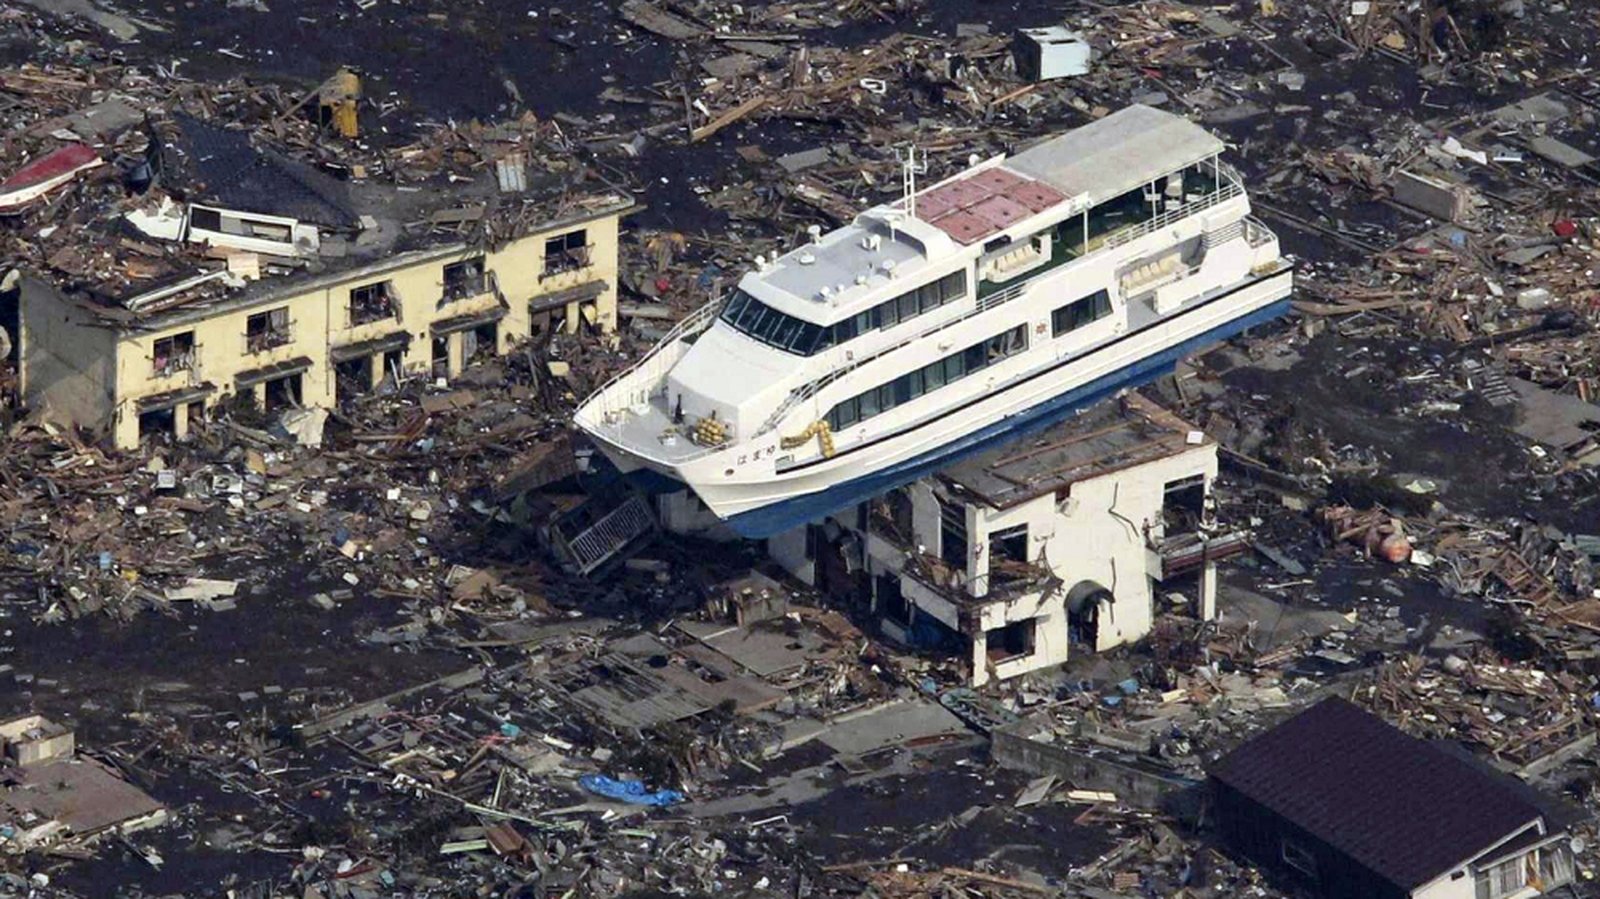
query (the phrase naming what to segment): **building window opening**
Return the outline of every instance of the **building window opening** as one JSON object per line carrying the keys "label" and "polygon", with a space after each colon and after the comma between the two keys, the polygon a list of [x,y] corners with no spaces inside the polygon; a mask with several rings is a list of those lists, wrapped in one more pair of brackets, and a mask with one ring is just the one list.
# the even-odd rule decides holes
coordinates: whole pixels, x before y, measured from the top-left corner
{"label": "building window opening", "polygon": [[431,346],[431,367],[435,376],[444,376],[448,374],[449,362],[449,339],[448,334],[432,337]]}
{"label": "building window opening", "polygon": [[585,230],[581,229],[547,239],[545,244],[543,276],[548,277],[588,267],[591,263],[592,247],[588,244]]}
{"label": "building window opening", "polygon": [[1084,581],[1075,586],[1068,592],[1065,602],[1068,615],[1068,635],[1070,644],[1085,646],[1092,651],[1098,647],[1098,637],[1099,617],[1103,607],[1110,606],[1114,599],[1110,592],[1092,581]]}
{"label": "building window opening", "polygon": [[404,354],[402,350],[392,350],[385,353],[383,357],[383,382],[388,384],[392,387],[397,388],[402,378],[404,363]]}
{"label": "building window opening", "polygon": [[959,504],[949,502],[941,498],[939,502],[941,523],[940,538],[940,559],[965,576],[967,569],[968,547],[968,533],[966,523],[965,508]]}
{"label": "building window opening", "polygon": [[1165,485],[1162,511],[1166,534],[1193,532],[1199,528],[1205,513],[1205,475],[1200,474],[1170,482]]}
{"label": "building window opening", "polygon": [[156,340],[153,345],[153,372],[159,376],[170,375],[180,371],[192,370],[194,365],[195,347],[195,336],[192,330]]}
{"label": "building window opening", "polygon": [[909,494],[902,488],[895,488],[871,504],[871,519],[874,531],[899,547],[908,548],[913,544],[912,503]]}
{"label": "building window opening", "polygon": [[251,353],[261,352],[290,343],[290,327],[288,306],[248,316],[246,335],[247,351]]}
{"label": "building window opening", "polygon": [[899,578],[890,573],[876,577],[876,593],[879,613],[884,619],[904,627],[908,627],[912,624],[913,606],[904,596]]}
{"label": "building window opening", "polygon": [[195,427],[204,423],[206,416],[204,400],[196,400],[187,404],[186,414],[188,426],[192,431]]}
{"label": "building window opening", "polygon": [[265,400],[265,410],[269,412],[302,406],[302,376],[298,373],[267,381],[264,386]]}
{"label": "building window opening", "polygon": [[342,400],[370,392],[372,388],[372,357],[368,356],[344,361],[335,364],[335,384],[336,396]]}
{"label": "building window opening", "polygon": [[1037,619],[1031,619],[1010,623],[1003,627],[986,631],[986,649],[988,661],[993,664],[1030,655],[1034,652],[1037,626]]}
{"label": "building window opening", "polygon": [[386,281],[352,288],[349,295],[349,311],[351,326],[358,326],[389,318],[397,318],[398,305],[392,282]]}
{"label": "building window opening", "polygon": [[493,358],[498,353],[498,326],[493,322],[463,333],[463,359],[469,364]]}
{"label": "building window opening", "polygon": [[988,549],[991,586],[1033,579],[1037,569],[1030,562],[1028,548],[1028,527],[1024,524],[992,532],[989,537]]}
{"label": "building window opening", "polygon": [[139,438],[141,442],[155,436],[172,436],[176,434],[176,415],[174,407],[165,409],[154,410],[141,413],[138,418]]}
{"label": "building window opening", "polygon": [[445,302],[455,301],[483,294],[487,288],[487,278],[484,258],[480,256],[447,265],[443,269],[444,285],[443,298]]}
{"label": "building window opening", "polygon": [[1477,899],[1499,899],[1520,893],[1528,884],[1528,869],[1532,863],[1531,855],[1513,858],[1478,871],[1475,876],[1475,888]]}

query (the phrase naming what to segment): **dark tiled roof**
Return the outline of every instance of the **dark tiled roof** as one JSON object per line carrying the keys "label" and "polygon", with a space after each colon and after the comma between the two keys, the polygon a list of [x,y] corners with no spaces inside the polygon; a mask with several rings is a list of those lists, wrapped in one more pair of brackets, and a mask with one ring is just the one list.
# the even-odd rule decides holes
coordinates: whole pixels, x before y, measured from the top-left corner
{"label": "dark tiled roof", "polygon": [[1214,765],[1209,773],[1219,782],[1278,814],[1385,879],[1410,891],[1474,856],[1540,816],[1539,809],[1492,776],[1429,743],[1411,737],[1344,700],[1331,697],[1236,748]]}
{"label": "dark tiled roof", "polygon": [[247,132],[222,128],[183,114],[175,114],[163,142],[162,168],[164,185],[191,200],[236,210],[286,217],[330,227],[354,227],[359,220],[343,183],[304,164],[252,146]]}

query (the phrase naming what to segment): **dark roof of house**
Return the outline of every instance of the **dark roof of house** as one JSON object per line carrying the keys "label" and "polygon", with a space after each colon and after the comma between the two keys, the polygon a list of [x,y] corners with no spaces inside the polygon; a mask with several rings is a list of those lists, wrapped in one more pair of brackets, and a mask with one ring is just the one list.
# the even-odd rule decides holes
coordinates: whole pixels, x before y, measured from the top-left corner
{"label": "dark roof of house", "polygon": [[360,216],[352,209],[347,185],[305,164],[253,146],[247,132],[220,127],[184,114],[173,114],[168,127],[162,129],[161,164],[163,185],[189,200],[241,211],[284,217],[335,228],[355,227]]}
{"label": "dark roof of house", "polygon": [[1384,879],[1408,891],[1441,875],[1540,817],[1540,810],[1497,778],[1427,742],[1409,736],[1343,699],[1329,698],[1236,748],[1213,765],[1209,773],[1219,782],[1286,819]]}

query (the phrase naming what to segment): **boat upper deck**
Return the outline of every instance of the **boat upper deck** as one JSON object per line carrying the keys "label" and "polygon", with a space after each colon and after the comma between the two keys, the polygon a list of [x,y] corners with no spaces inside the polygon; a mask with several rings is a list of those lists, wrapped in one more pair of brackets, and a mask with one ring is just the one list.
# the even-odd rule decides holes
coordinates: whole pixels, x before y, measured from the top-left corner
{"label": "boat upper deck", "polygon": [[[896,202],[863,212],[855,221],[785,255],[741,280],[740,288],[783,313],[824,326],[847,318],[887,298],[922,285],[983,252],[983,244],[999,236],[1017,237],[1104,204],[1117,202],[1164,177],[1216,159],[1225,146],[1219,139],[1184,117],[1137,104],[1082,127],[1044,141],[1012,157],[987,160],[916,194],[914,203]],[[1222,179],[1219,174],[1211,183],[1214,191]]]}
{"label": "boat upper deck", "polygon": [[1186,118],[1144,105],[1133,105],[1085,126],[1046,140],[1006,160],[1003,167],[1021,176],[1036,179],[1089,207],[1110,200],[1159,178],[1220,155],[1225,146],[1220,139]]}

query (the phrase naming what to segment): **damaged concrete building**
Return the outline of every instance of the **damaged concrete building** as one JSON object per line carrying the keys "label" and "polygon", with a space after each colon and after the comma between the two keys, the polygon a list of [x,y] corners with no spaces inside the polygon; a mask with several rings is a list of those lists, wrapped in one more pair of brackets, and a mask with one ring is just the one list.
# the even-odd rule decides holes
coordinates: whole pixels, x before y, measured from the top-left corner
{"label": "damaged concrete building", "polygon": [[1072,650],[1098,652],[1141,640],[1161,612],[1173,609],[1207,621],[1216,615],[1215,562],[1247,547],[1246,534],[1225,531],[1215,523],[1208,495],[1217,472],[1216,444],[1193,427],[1136,394],[1129,394],[1023,441],[993,448],[826,522],[769,540],[769,550],[792,574],[836,594],[855,592],[867,596],[884,635],[905,645],[950,648],[961,654],[974,686],[1065,663]]}
{"label": "damaged concrete building", "polygon": [[145,124],[150,136],[144,158],[123,167],[126,187],[143,193],[130,209],[114,207],[85,230],[94,240],[50,258],[45,270],[25,271],[20,282],[20,385],[27,404],[56,422],[109,433],[116,447],[131,448],[150,433],[186,436],[190,421],[231,396],[246,395],[268,412],[303,406],[329,408],[345,397],[370,391],[386,377],[457,375],[474,356],[502,354],[516,342],[554,328],[612,330],[615,324],[619,218],[635,205],[625,192],[530,175],[524,155],[507,156],[492,174],[450,189],[402,190],[346,175],[347,181],[258,144],[247,133],[176,114]]}
{"label": "damaged concrete building", "polygon": [[123,835],[162,825],[169,813],[161,803],[117,775],[114,770],[100,761],[77,754],[75,731],[40,715],[26,715],[0,722],[0,828],[0,853],[25,851],[91,840],[109,832]]}

